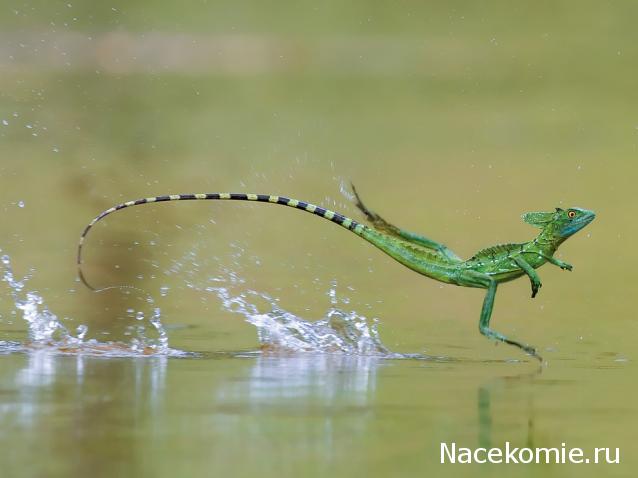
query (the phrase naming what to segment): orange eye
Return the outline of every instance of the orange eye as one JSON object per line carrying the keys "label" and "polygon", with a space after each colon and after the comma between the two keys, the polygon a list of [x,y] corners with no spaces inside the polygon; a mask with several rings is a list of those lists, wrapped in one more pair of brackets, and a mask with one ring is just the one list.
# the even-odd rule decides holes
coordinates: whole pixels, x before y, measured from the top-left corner
{"label": "orange eye", "polygon": [[570,218],[574,218],[576,216],[576,212],[574,211],[569,211],[568,213],[568,217]]}

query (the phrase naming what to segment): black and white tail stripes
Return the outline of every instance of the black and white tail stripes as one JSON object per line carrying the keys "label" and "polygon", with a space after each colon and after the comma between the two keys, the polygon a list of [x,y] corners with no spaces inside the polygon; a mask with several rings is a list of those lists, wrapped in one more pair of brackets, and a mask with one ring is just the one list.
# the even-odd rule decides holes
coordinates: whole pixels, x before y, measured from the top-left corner
{"label": "black and white tail stripes", "polygon": [[233,193],[202,193],[198,194],[182,194],[151,197],[121,203],[104,211],[92,220],[85,228],[81,235],[78,246],[77,257],[78,274],[79,278],[89,289],[96,290],[86,280],[82,271],[82,250],[86,237],[93,226],[103,218],[121,209],[144,204],[169,201],[188,200],[233,200],[265,202],[287,206],[306,211],[327,219],[357,234],[361,235],[367,227],[349,218],[338,213],[307,202],[281,196],[257,194]]}

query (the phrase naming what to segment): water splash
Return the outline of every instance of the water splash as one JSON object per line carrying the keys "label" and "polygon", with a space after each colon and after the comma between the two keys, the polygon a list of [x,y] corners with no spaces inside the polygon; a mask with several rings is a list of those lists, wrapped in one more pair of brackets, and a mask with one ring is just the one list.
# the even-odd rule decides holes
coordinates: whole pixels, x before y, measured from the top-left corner
{"label": "water splash", "polygon": [[[332,282],[328,291],[330,306],[320,319],[315,321],[305,319],[281,307],[278,299],[265,293],[247,289],[246,282],[231,269],[223,268],[221,277],[202,278],[197,252],[193,249],[180,261],[176,261],[164,274],[181,276],[188,287],[204,294],[213,294],[219,299],[224,310],[242,315],[247,322],[255,326],[261,351],[271,354],[324,353],[383,358],[427,358],[419,354],[406,355],[392,352],[382,343],[378,329],[378,318],[369,319],[354,310],[343,310],[343,306],[349,304],[349,298],[338,296],[336,280]],[[16,309],[28,325],[29,340],[24,343],[0,340],[0,354],[21,351],[46,350],[55,353],[109,356],[185,356],[187,352],[171,349],[166,331],[161,321],[161,311],[150,296],[145,300],[153,309],[149,315],[131,308],[126,311],[132,323],[124,334],[129,337],[127,342],[99,341],[88,337],[89,327],[82,323],[71,332],[46,305],[42,296],[26,287],[33,271],[21,279],[16,278],[8,254],[0,257],[0,281],[7,284]],[[232,262],[237,266],[244,250],[236,247]],[[164,285],[159,288],[160,297],[167,297],[171,287]],[[156,337],[146,335],[149,323]]]}
{"label": "water splash", "polygon": [[56,316],[44,305],[44,301],[36,292],[30,291],[25,291],[25,284],[31,277],[32,272],[20,280],[15,278],[9,255],[2,255],[1,260],[3,268],[2,280],[8,284],[16,308],[22,312],[23,319],[27,321],[30,342],[43,342],[60,340],[72,338],[68,331],[60,322]]}
{"label": "water splash", "polygon": [[[432,357],[419,354],[403,354],[392,352],[382,343],[378,329],[379,321],[375,318],[370,319],[354,310],[343,310],[350,302],[349,298],[338,294],[337,282],[333,280],[327,292],[331,305],[319,320],[310,320],[299,316],[282,307],[279,300],[266,293],[249,289],[246,282],[237,271],[241,270],[245,251],[239,244],[231,244],[230,265],[223,265],[218,257],[201,257],[197,245],[180,259],[173,260],[171,267],[164,271],[165,276],[177,276],[182,279],[187,287],[203,295],[212,294],[220,301],[223,310],[241,315],[247,323],[255,326],[261,352],[288,355],[299,353],[337,354],[357,356],[371,356],[381,358],[408,358],[427,359]],[[222,272],[218,276],[206,277],[202,271],[215,267]],[[160,290],[165,297],[170,289],[163,285]]]}
{"label": "water splash", "polygon": [[[0,341],[0,353],[9,353],[22,351],[45,350],[55,353],[109,356],[133,356],[182,355],[186,353],[169,348],[167,334],[161,322],[161,312],[159,307],[154,308],[148,320],[156,334],[155,338],[147,337],[146,328],[142,323],[131,326],[128,335],[132,336],[129,342],[106,342],[86,338],[90,328],[85,324],[80,324],[73,334],[46,305],[43,298],[35,291],[26,289],[26,285],[33,274],[33,271],[21,279],[16,278],[9,255],[0,256],[1,270],[1,281],[7,283],[16,311],[20,312],[28,327],[28,341],[24,343],[12,341]],[[131,311],[139,321],[145,320],[144,311]],[[152,298],[146,300],[153,305]]]}
{"label": "water splash", "polygon": [[[334,280],[327,294],[330,299],[331,305],[322,318],[316,321],[309,321],[286,310],[280,306],[277,299],[265,293],[252,290],[232,291],[235,286],[245,287],[245,281],[227,269],[224,277],[209,278],[217,284],[213,286],[200,286],[187,280],[188,287],[204,293],[215,293],[220,300],[224,310],[242,315],[246,321],[256,327],[261,350],[270,353],[332,353],[389,358],[417,358],[421,355],[405,355],[392,352],[382,343],[378,330],[378,318],[369,319],[353,310],[345,311],[338,307],[337,284]],[[347,303],[348,299],[341,299],[341,303]]]}

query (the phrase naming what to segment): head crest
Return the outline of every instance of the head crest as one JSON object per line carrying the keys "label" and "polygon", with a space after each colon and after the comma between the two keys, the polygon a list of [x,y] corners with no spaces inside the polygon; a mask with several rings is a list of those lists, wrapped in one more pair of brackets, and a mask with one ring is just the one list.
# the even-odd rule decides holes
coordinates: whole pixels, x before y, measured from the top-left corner
{"label": "head crest", "polygon": [[555,213],[551,212],[529,212],[522,215],[523,221],[533,226],[537,227],[542,228],[552,221]]}

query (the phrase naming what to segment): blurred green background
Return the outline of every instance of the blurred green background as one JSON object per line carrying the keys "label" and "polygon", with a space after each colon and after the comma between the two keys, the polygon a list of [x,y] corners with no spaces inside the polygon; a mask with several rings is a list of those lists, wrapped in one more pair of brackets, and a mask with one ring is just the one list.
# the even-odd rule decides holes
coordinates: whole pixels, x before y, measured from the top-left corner
{"label": "blurred green background", "polygon": [[[34,271],[28,284],[70,328],[86,323],[91,338],[120,339],[131,300],[116,291],[94,295],[75,282],[75,246],[83,226],[101,211],[120,201],[159,194],[226,191],[280,194],[309,201],[360,218],[345,192],[352,179],[368,205],[396,224],[440,240],[464,257],[489,244],[527,240],[537,232],[520,221],[521,212],[576,205],[597,211],[597,221],[562,246],[558,256],[575,265],[572,274],[547,265],[540,272],[544,287],[533,302],[525,279],[500,288],[492,323],[496,329],[541,347],[549,365],[536,375],[534,364],[501,362],[524,358],[513,348],[495,347],[476,331],[483,292],[441,285],[413,273],[345,231],[305,214],[261,204],[201,203],[162,204],[122,211],[94,229],[86,248],[87,276],[98,285],[130,284],[156,296],[172,348],[209,353],[256,349],[255,328],[221,307],[217,299],[188,287],[193,274],[165,272],[182,263],[204,281],[229,269],[246,281],[245,287],[278,297],[282,307],[310,320],[321,318],[330,304],[327,292],[334,280],[347,308],[380,320],[381,339],[394,352],[421,352],[463,360],[460,364],[328,361],[322,366],[306,359],[211,359],[101,359],[28,355],[2,356],[2,463],[12,476],[118,476],[218,476],[326,476],[486,475],[501,472],[499,467],[438,465],[439,441],[454,439],[473,447],[488,435],[496,447],[507,441],[538,446],[621,447],[622,465],[521,466],[506,470],[520,476],[633,476],[636,440],[635,371],[634,253],[638,128],[636,79],[638,55],[635,2],[368,2],[77,2],[3,1],[0,18],[0,250],[9,255],[18,276]],[[26,340],[26,328],[7,289],[0,294],[1,338]]]}

